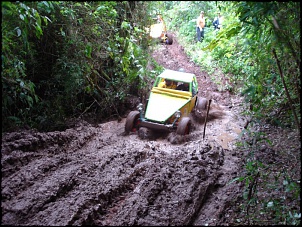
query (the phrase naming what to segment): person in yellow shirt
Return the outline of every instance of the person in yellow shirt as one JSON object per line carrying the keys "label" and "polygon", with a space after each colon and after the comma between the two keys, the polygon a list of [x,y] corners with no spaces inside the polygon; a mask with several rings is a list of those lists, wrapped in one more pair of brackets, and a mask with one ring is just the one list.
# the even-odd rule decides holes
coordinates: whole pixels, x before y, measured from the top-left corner
{"label": "person in yellow shirt", "polygon": [[166,79],[165,80],[159,83],[158,86],[159,88],[163,88],[176,89],[177,85],[174,83],[173,82],[173,81]]}
{"label": "person in yellow shirt", "polygon": [[204,32],[205,22],[204,11],[201,11],[199,17],[197,19],[197,25],[196,29],[197,35],[197,41],[202,42],[204,38]]}

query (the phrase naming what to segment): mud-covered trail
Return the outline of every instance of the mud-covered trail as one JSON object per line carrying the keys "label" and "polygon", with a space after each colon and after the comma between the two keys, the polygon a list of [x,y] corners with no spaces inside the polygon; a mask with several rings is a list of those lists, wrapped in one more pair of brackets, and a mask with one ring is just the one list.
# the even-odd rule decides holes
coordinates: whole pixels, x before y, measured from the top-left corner
{"label": "mud-covered trail", "polygon": [[239,173],[241,153],[236,150],[235,143],[245,123],[245,119],[240,116],[241,99],[228,93],[219,92],[206,73],[189,60],[174,35],[174,45],[161,45],[152,53],[158,63],[169,69],[176,70],[182,68],[187,72],[196,73],[199,83],[200,95],[213,100],[204,138],[204,123],[193,117],[194,127],[191,134],[179,143],[171,143],[168,135],[164,134],[142,140],[136,133],[124,134],[125,115],[121,121],[115,121],[94,125],[81,121],[74,127],[61,132],[57,131],[53,132],[43,133],[32,130],[2,134],[1,161],[1,225],[110,225],[114,226],[135,225],[227,225],[227,220],[223,219],[225,212],[231,201],[235,200],[240,188],[237,183],[227,184]]}

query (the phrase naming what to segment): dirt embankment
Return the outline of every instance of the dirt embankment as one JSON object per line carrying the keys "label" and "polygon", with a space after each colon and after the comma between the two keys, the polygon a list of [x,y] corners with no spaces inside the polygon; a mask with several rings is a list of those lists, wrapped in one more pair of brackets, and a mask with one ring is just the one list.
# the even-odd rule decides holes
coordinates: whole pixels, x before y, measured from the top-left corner
{"label": "dirt embankment", "polygon": [[200,95],[213,100],[209,121],[206,130],[205,138],[203,140],[204,124],[195,118],[193,132],[183,142],[174,144],[169,142],[169,135],[163,134],[151,139],[140,139],[136,133],[124,134],[125,117],[120,121],[111,121],[103,124],[91,125],[84,121],[80,122],[74,127],[61,132],[42,133],[34,131],[22,131],[4,134],[2,138],[1,159],[1,195],[2,225],[133,225],[214,225],[221,222],[221,218],[230,202],[236,198],[240,189],[239,184],[226,184],[237,175],[240,165],[240,155],[234,144],[244,125],[245,119],[240,116],[240,99],[228,93],[220,93],[211,81],[206,73],[200,71],[199,67],[188,59],[175,36],[173,45],[162,45],[153,53],[156,60],[166,68],[176,70],[183,68],[187,72],[196,73],[199,82]]}

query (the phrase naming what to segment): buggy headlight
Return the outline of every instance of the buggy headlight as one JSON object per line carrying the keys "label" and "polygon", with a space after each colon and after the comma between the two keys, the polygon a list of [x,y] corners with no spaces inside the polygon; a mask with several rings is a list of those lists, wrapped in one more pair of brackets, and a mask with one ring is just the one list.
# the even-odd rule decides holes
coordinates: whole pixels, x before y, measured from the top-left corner
{"label": "buggy headlight", "polygon": [[178,110],[179,111],[176,111],[174,115],[176,118],[180,118],[181,114],[182,113]]}
{"label": "buggy headlight", "polygon": [[137,107],[137,108],[140,113],[143,109],[143,104],[141,103],[139,103]]}

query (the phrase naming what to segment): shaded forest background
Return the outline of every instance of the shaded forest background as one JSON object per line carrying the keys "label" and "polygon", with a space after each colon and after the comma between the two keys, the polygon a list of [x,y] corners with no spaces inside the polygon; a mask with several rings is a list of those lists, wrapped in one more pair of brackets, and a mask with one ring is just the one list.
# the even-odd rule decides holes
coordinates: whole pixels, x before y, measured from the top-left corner
{"label": "shaded forest background", "polygon": [[[37,1],[39,2],[2,2],[2,71],[1,75],[2,91],[2,131],[12,130],[18,127],[36,128],[43,131],[62,130],[66,128],[66,118],[81,117],[84,113],[91,113],[101,120],[120,117],[126,109],[128,95],[140,96],[144,91],[145,84],[162,69],[159,65],[153,72],[148,67],[151,61],[150,52],[154,44],[149,38],[145,28],[149,26],[158,12],[162,14],[170,31],[177,31],[188,54],[202,69],[208,71],[216,83],[220,83],[219,78],[215,78],[214,69],[219,68],[228,76],[230,83],[226,85],[221,85],[221,90],[227,89],[240,95],[244,95],[249,107],[246,114],[256,120],[262,120],[278,125],[300,128],[300,10],[300,2],[265,2],[261,3],[249,2],[180,2],[176,1],[162,2],[117,1],[101,2]],[[195,21],[201,9],[206,12],[205,41],[201,44],[196,45]],[[212,21],[219,11],[224,17],[223,28],[218,32],[213,30]]]}
{"label": "shaded forest background", "polygon": [[147,23],[146,11],[149,6],[143,2],[60,2],[43,1],[39,2],[2,2],[2,9],[2,109],[2,130],[13,129],[17,126],[33,127],[43,131],[64,130],[66,118],[79,117],[86,112],[90,112],[105,120],[111,117],[118,117],[123,110],[123,103],[127,94],[137,94],[144,83],[144,77],[148,75],[146,71],[147,57],[146,53],[148,42],[142,29]]}

